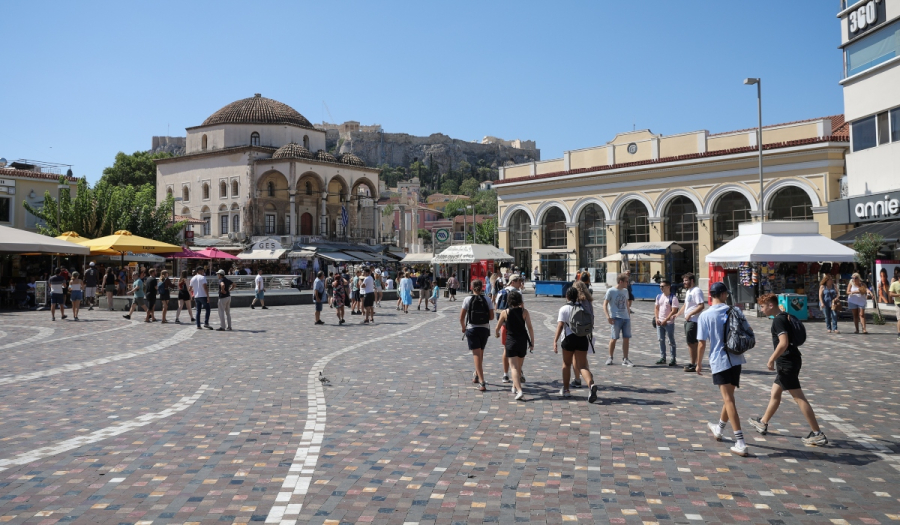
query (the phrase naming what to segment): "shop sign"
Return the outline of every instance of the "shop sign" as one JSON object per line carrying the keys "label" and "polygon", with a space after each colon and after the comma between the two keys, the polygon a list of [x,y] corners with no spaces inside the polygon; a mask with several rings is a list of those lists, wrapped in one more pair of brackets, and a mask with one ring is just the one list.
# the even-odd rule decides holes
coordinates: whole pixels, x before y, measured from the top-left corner
{"label": "shop sign", "polygon": [[15,180],[9,179],[0,179],[0,187],[15,187]]}
{"label": "shop sign", "polygon": [[854,198],[850,200],[850,208],[854,222],[865,222],[874,221],[892,218],[900,218],[900,193],[895,192]]}
{"label": "shop sign", "polygon": [[439,228],[435,230],[435,240],[440,243],[444,243],[448,241],[450,237],[449,229],[444,228]]}
{"label": "shop sign", "polygon": [[848,17],[848,29],[850,39],[853,39],[869,31],[886,19],[885,6],[884,0],[870,0],[866,2],[862,2],[849,13]]}
{"label": "shop sign", "polygon": [[256,243],[252,246],[251,251],[266,251],[281,250],[283,245],[277,240],[269,238],[269,239],[262,240]]}

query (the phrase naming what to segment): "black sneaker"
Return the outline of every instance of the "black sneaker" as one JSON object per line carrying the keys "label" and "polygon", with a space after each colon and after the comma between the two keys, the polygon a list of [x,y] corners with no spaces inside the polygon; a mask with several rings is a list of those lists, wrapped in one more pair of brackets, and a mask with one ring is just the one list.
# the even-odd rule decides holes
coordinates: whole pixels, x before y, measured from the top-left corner
{"label": "black sneaker", "polygon": [[250,306],[252,308],[250,309],[255,309],[254,303],[253,305],[252,302]]}
{"label": "black sneaker", "polygon": [[752,417],[747,420],[754,428],[756,431],[762,435],[767,435],[767,427],[768,427],[767,423],[763,423],[761,420],[761,417]]}
{"label": "black sneaker", "polygon": [[588,399],[589,403],[594,403],[597,399],[598,385],[594,384],[590,386],[590,394]]}
{"label": "black sneaker", "polygon": [[268,309],[268,307],[264,306],[262,306],[261,309]]}
{"label": "black sneaker", "polygon": [[686,372],[696,372],[696,365],[694,364],[690,364],[686,366],[682,369]]}
{"label": "black sneaker", "polygon": [[570,387],[573,388],[579,388],[583,385],[580,378],[576,378],[570,383]]}
{"label": "black sneaker", "polygon": [[130,320],[131,318],[131,316],[129,315],[123,315],[123,318]]}

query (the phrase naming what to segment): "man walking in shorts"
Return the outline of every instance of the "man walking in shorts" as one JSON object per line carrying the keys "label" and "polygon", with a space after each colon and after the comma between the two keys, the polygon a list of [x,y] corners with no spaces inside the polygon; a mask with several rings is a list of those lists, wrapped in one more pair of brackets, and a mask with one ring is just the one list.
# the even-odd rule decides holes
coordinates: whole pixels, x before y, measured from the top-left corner
{"label": "man walking in shorts", "polygon": [[62,268],[57,268],[55,274],[47,280],[50,290],[51,306],[50,308],[52,321],[56,321],[55,314],[56,307],[59,307],[62,320],[66,318],[65,311],[65,296],[64,291],[65,283],[65,279],[62,275]]}
{"label": "man walking in shorts", "polygon": [[133,300],[128,314],[122,316],[130,320],[133,313],[138,306],[149,312],[147,308],[144,290],[143,274],[137,271],[133,272],[133,286],[130,292],[133,293]]}
{"label": "man walking in shorts", "polygon": [[694,274],[689,272],[683,275],[683,284],[685,291],[685,301],[683,310],[685,318],[684,326],[690,357],[690,364],[684,367],[684,372],[692,372],[696,371],[697,358],[698,352],[698,335],[697,337],[698,326],[697,322],[700,314],[704,309],[706,305],[702,290],[696,285]]}
{"label": "man walking in shorts", "polygon": [[628,276],[624,274],[617,276],[617,286],[607,290],[604,300],[603,308],[611,328],[611,337],[609,343],[609,355],[605,365],[612,365],[617,340],[621,337],[623,357],[622,366],[633,367],[633,363],[628,359],[631,334],[631,321],[629,311]]}
{"label": "man walking in shorts", "polygon": [[[263,270],[260,268],[256,277],[254,281],[254,288],[255,296],[250,305],[251,309],[255,309],[255,304],[258,300],[262,306],[262,309],[268,309],[265,305],[264,299],[265,293],[265,285],[263,275]],[[199,306],[198,311],[199,313]]]}
{"label": "man walking in shorts", "polygon": [[98,274],[93,261],[91,261],[84,275],[85,295],[85,300],[88,304],[89,308],[88,309],[89,311],[93,310],[95,300],[98,281]]}
{"label": "man walking in shorts", "polygon": [[367,267],[363,270],[364,277],[360,284],[360,293],[363,294],[361,299],[364,318],[363,324],[374,323],[374,302],[375,298],[374,279],[371,274],[371,269]]}
{"label": "man walking in shorts", "polygon": [[799,373],[802,366],[802,356],[798,347],[792,342],[792,326],[788,314],[779,309],[777,296],[773,294],[766,294],[758,298],[758,303],[764,316],[773,318],[771,330],[775,349],[767,364],[768,369],[776,371],[776,378],[772,387],[770,400],[766,411],[762,417],[750,418],[750,422],[758,433],[765,435],[770,421],[780,406],[783,392],[788,391],[794,399],[811,428],[811,432],[801,441],[808,446],[824,446],[829,442],[819,426],[813,410],[802,390],[799,379]]}
{"label": "man walking in shorts", "polygon": [[717,441],[722,441],[726,424],[730,421],[734,433],[735,445],[730,449],[733,454],[746,457],[749,453],[744,439],[736,406],[734,392],[739,386],[742,365],[746,363],[744,355],[730,354],[725,347],[725,325],[727,320],[729,307],[726,303],[728,294],[726,286],[721,281],[710,286],[710,295],[712,299],[712,306],[698,316],[697,336],[699,343],[695,372],[702,377],[702,359],[708,346],[710,350],[709,355],[710,369],[713,375],[713,384],[719,388],[723,401],[723,406],[718,424],[710,422],[706,425]]}
{"label": "man walking in shorts", "polygon": [[216,273],[218,278],[218,299],[217,308],[220,324],[218,331],[232,331],[232,326],[230,309],[231,303],[231,291],[235,288],[235,284],[226,277],[226,273],[223,269],[219,269]]}

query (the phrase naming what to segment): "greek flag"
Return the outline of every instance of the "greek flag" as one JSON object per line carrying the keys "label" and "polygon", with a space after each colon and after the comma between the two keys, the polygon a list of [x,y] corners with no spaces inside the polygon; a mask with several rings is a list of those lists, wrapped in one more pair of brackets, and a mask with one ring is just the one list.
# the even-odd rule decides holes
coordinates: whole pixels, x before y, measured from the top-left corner
{"label": "greek flag", "polygon": [[349,222],[349,218],[346,207],[342,205],[341,212],[341,220],[342,226],[345,230],[346,229]]}

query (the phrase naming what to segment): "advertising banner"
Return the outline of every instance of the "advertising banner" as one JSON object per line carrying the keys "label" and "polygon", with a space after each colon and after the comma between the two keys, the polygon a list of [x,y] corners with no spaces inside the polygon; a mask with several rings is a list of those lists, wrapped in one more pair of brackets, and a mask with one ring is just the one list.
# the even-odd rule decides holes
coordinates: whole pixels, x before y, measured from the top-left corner
{"label": "advertising banner", "polygon": [[894,300],[890,300],[888,293],[890,285],[894,279],[900,280],[900,261],[894,260],[876,260],[875,266],[876,273],[872,283],[879,303],[890,304],[894,304]]}

